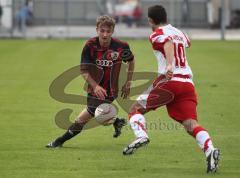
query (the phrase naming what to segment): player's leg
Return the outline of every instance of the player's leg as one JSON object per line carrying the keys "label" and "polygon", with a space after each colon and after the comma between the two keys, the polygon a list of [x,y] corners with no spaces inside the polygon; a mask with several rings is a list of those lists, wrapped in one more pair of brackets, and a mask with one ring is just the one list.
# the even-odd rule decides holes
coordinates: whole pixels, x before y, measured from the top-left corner
{"label": "player's leg", "polygon": [[129,122],[132,129],[136,137],[136,139],[130,144],[126,147],[124,148],[123,153],[124,155],[128,155],[132,154],[139,148],[149,143],[150,140],[149,139],[147,133],[146,125],[145,121],[145,117],[143,115],[148,111],[142,107],[138,102],[135,102],[132,106],[129,113]]}
{"label": "player's leg", "polygon": [[187,132],[196,139],[197,142],[200,148],[202,149],[206,156],[207,156],[212,152],[210,151],[214,150],[213,144],[211,139],[208,133],[203,127],[198,124],[196,120],[192,119],[187,119],[182,122],[182,124]]}
{"label": "player's leg", "polygon": [[196,111],[197,103],[197,98],[194,86],[190,83],[186,82],[176,82],[171,82],[172,88],[177,91],[175,91],[175,97],[174,101],[168,104],[167,105],[167,109],[170,117],[179,122],[183,125],[187,132],[195,138],[197,142],[200,147],[204,152],[207,158],[207,162],[208,164],[207,168],[207,172],[215,172],[217,168],[219,157],[219,150],[215,148],[214,147],[211,139],[208,133],[203,127],[198,124],[197,119],[197,109]]}
{"label": "player's leg", "polygon": [[170,116],[171,117],[176,120],[180,122],[185,128],[187,132],[195,138],[197,142],[200,147],[204,152],[208,160],[209,156],[213,158],[208,161],[208,165],[207,172],[216,172],[219,156],[219,150],[214,148],[212,141],[208,133],[203,127],[198,124],[197,119],[197,113],[196,109],[197,105],[197,99],[195,90],[194,86],[190,83],[183,82],[179,83],[175,82],[172,82],[173,87],[175,85],[181,86],[181,90],[179,90],[179,95],[176,91],[175,93],[176,93],[174,101],[168,104],[167,107],[168,112]]}
{"label": "player's leg", "polygon": [[76,122],[72,124],[63,135],[59,137],[55,140],[47,145],[45,146],[51,148],[61,147],[64,142],[72,138],[81,132],[84,126],[90,119],[94,117],[94,114],[97,107],[101,104],[105,102],[109,102],[108,100],[104,101],[105,100],[100,100],[94,96],[93,96],[90,94],[88,94],[87,101],[87,108],[82,111],[79,115],[75,121]]}
{"label": "player's leg", "polygon": [[153,109],[155,109],[168,103],[172,101],[174,97],[173,93],[169,91],[166,89],[162,88],[166,83],[161,82],[160,83],[158,79],[154,82],[158,84],[154,84],[147,89],[144,93],[137,98],[137,102],[133,104],[133,105],[130,110],[129,115],[129,122],[134,133],[136,137],[136,140],[134,141],[125,148],[123,152],[126,155],[131,154],[138,148],[149,143],[149,139],[147,133],[145,117],[143,115],[147,112]]}
{"label": "player's leg", "polygon": [[46,146],[46,147],[51,148],[61,147],[63,144],[63,143],[77,135],[82,131],[82,129],[87,122],[93,117],[89,112],[87,109],[84,109],[79,115],[75,121],[67,130],[63,135],[59,137],[55,140],[47,145]]}
{"label": "player's leg", "polygon": [[203,151],[205,154],[207,162],[207,172],[215,172],[217,171],[220,154],[220,150],[216,148],[214,148],[211,138],[209,135],[208,131],[201,126],[200,126],[196,120],[192,119],[187,119],[188,120],[184,120],[182,123],[187,132],[195,138],[199,146]]}
{"label": "player's leg", "polygon": [[153,110],[168,103],[172,101],[174,97],[173,93],[169,91],[166,89],[162,88],[162,87],[167,84],[162,82],[160,83],[157,77],[156,81],[158,81],[159,83],[155,85],[156,84],[151,85],[145,92],[138,97],[136,102],[134,103],[129,112],[129,120],[131,127],[135,134],[137,138],[140,137],[148,137],[146,129],[145,119],[143,115],[148,112],[148,111]]}

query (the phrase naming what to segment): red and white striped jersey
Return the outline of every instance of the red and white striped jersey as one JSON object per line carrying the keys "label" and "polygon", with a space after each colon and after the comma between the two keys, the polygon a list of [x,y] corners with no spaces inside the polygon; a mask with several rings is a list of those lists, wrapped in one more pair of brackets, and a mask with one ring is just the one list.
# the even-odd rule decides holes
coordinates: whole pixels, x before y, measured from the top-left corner
{"label": "red and white striped jersey", "polygon": [[190,67],[188,64],[186,54],[186,48],[190,47],[190,41],[186,34],[183,33],[183,32],[169,24],[168,25],[162,26],[157,29],[150,35],[149,39],[152,45],[154,53],[157,59],[158,65],[158,71],[159,75],[167,73],[166,72],[166,65],[167,63],[165,54],[164,49],[163,47],[166,42],[170,40],[173,42],[174,46],[174,51],[173,70],[173,74],[188,75],[190,79],[194,76],[193,75]]}

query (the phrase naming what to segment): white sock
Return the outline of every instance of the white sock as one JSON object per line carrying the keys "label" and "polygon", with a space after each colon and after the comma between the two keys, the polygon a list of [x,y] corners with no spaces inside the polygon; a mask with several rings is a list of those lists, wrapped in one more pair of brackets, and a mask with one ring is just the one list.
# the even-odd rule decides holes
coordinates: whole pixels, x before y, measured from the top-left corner
{"label": "white sock", "polygon": [[196,135],[196,138],[197,142],[200,147],[204,152],[206,156],[207,157],[211,152],[214,148],[213,144],[209,135],[207,131],[203,130],[199,131]]}
{"label": "white sock", "polygon": [[133,115],[130,119],[129,122],[133,131],[137,138],[140,137],[147,137],[148,139],[147,131],[146,127],[145,120],[144,116],[141,114],[137,114]]}

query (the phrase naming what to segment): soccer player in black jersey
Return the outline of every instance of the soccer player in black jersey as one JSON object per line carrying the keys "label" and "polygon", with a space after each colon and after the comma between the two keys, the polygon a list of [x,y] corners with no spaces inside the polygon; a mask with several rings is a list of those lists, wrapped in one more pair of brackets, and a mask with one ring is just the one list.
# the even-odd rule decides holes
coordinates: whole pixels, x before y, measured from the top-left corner
{"label": "soccer player in black jersey", "polygon": [[[110,103],[114,101],[118,96],[118,83],[121,66],[122,62],[128,64],[127,78],[125,84],[122,86],[121,95],[124,99],[129,95],[132,76],[134,68],[134,57],[129,47],[128,43],[124,42],[112,37],[113,31],[114,33],[115,22],[113,18],[106,15],[104,15],[97,18],[96,29],[98,36],[90,39],[87,41],[83,49],[81,59],[81,63],[80,67],[82,76],[88,84],[88,88],[87,107],[79,115],[75,121],[62,136],[59,137],[55,140],[47,145],[45,147],[52,148],[61,147],[64,142],[72,138],[81,132],[83,127],[89,120],[93,118],[96,107],[103,103]],[[125,126],[125,120],[117,118],[116,119],[113,124],[115,130],[114,137],[118,137],[121,133],[121,129],[124,124]]]}

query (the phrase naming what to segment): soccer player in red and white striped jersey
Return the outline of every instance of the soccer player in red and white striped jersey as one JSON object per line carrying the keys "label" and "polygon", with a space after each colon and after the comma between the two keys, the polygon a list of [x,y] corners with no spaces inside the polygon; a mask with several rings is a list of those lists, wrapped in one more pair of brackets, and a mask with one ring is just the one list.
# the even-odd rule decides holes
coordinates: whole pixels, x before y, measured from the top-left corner
{"label": "soccer player in red and white striped jersey", "polygon": [[144,114],[161,106],[166,105],[167,110],[170,117],[183,125],[187,132],[195,138],[198,144],[205,154],[207,159],[207,172],[217,172],[220,151],[213,146],[212,140],[207,131],[201,126],[198,123],[196,108],[197,104],[197,98],[193,81],[193,75],[190,67],[188,64],[186,54],[186,48],[190,48],[190,41],[186,34],[169,24],[167,24],[167,16],[164,6],[156,5],[148,8],[148,19],[153,31],[149,38],[151,44],[158,63],[158,76],[150,87],[142,94],[137,98],[137,102],[131,107],[129,114],[129,121],[132,129],[136,136],[136,139],[123,150],[124,155],[132,154],[135,150],[148,143],[149,143],[149,139],[146,126]]}

